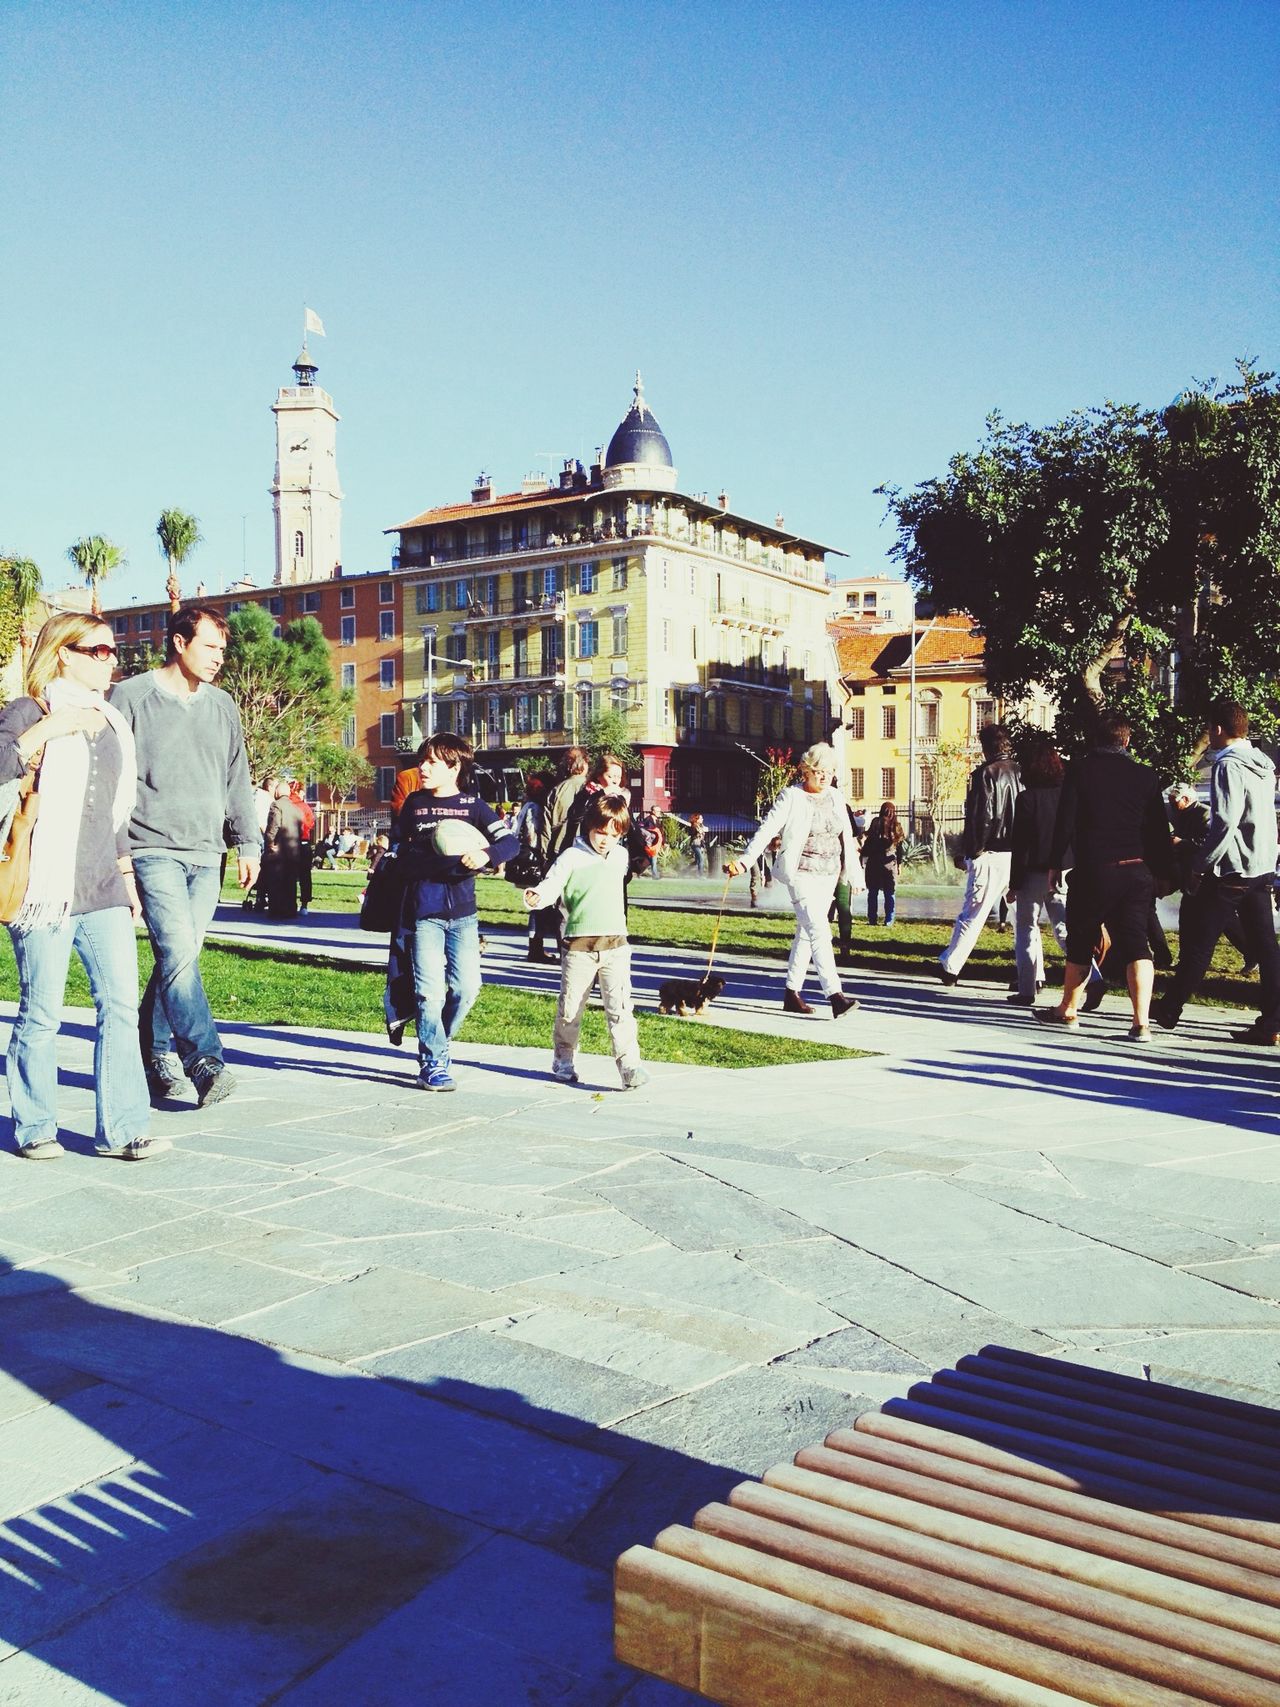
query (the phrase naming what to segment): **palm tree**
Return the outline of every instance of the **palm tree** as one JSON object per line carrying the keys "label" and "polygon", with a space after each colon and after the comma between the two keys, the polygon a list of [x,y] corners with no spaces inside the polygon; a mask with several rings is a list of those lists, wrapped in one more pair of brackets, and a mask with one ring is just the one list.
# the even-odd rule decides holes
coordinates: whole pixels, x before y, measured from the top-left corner
{"label": "palm tree", "polygon": [[[4,555],[0,557],[0,600],[17,626],[16,638],[25,657],[33,638],[28,625],[28,619],[39,602],[42,585],[41,572],[33,560],[24,557]],[[12,654],[11,643],[7,641],[5,663]]]}
{"label": "palm tree", "polygon": [[123,566],[126,561],[123,549],[102,536],[86,536],[76,541],[67,551],[68,558],[82,576],[91,593],[91,610],[94,615],[101,615],[101,606],[98,589],[100,581],[116,569]]}
{"label": "palm tree", "polygon": [[181,589],[178,577],[178,571],[191,553],[202,541],[197,518],[176,508],[162,510],[156,529],[161,554],[166,558],[169,568],[166,590],[172,610],[178,610],[181,602]]}

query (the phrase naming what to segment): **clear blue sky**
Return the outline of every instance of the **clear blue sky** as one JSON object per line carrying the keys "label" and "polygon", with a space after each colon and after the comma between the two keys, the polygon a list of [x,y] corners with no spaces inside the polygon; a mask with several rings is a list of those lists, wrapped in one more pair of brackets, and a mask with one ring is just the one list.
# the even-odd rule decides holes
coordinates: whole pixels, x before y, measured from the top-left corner
{"label": "clear blue sky", "polygon": [[298,350],[304,300],[322,316],[329,336],[312,347],[337,406],[347,571],[379,569],[389,558],[382,530],[432,503],[462,499],[481,466],[507,491],[530,469],[593,453],[626,411],[637,366],[688,491],[728,489],[733,506],[847,551],[847,572],[883,569],[891,540],[878,483],[914,484],[979,437],[988,410],[1040,422],[1108,397],[1161,404],[1192,380],[1228,375],[1238,354],[1280,367],[1277,218],[1280,9],[1269,0],[1070,3],[620,4],[81,4],[9,2],[0,13],[4,359],[0,372],[0,547],[35,557],[52,586],[70,577],[64,548],[81,533],[104,532],[126,548],[131,566],[107,596],[161,596],[154,519],[171,504],[197,513],[206,537],[191,570],[214,586],[248,572],[271,579],[272,400]]}

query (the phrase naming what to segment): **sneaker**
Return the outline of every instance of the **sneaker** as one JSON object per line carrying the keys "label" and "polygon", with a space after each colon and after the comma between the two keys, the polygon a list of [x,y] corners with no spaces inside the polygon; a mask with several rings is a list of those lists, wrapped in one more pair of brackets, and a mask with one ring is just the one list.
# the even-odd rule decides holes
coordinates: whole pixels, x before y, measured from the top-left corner
{"label": "sneaker", "polygon": [[168,1150],[172,1147],[169,1139],[161,1137],[140,1137],[121,1146],[112,1147],[106,1144],[95,1144],[94,1153],[105,1158],[132,1161],[143,1161]]}
{"label": "sneaker", "polygon": [[1125,1041],[1137,1043],[1148,1043],[1152,1040],[1150,1026],[1134,1022],[1126,1034]]}
{"label": "sneaker", "polygon": [[203,1108],[224,1100],[234,1092],[237,1084],[223,1062],[212,1056],[198,1057],[187,1073],[197,1091],[198,1107]]}
{"label": "sneaker", "polygon": [[418,1082],[418,1087],[425,1091],[443,1093],[454,1092],[457,1087],[450,1071],[450,1059],[446,1056],[434,1062],[421,1073]]}
{"label": "sneaker", "polygon": [[146,1077],[150,1099],[153,1105],[181,1096],[185,1092],[186,1076],[171,1057],[153,1057],[146,1065]]}
{"label": "sneaker", "polygon": [[557,1081],[567,1084],[577,1084],[580,1080],[572,1061],[553,1061],[552,1074]]}
{"label": "sneaker", "polygon": [[1078,1018],[1074,1016],[1070,1017],[1063,1016],[1055,1007],[1035,1007],[1032,1011],[1035,1019],[1040,1023],[1045,1025],[1077,1030],[1079,1025]]}
{"label": "sneaker", "polygon": [[849,1012],[856,1010],[860,1005],[857,998],[846,995],[840,991],[830,997],[833,1018],[837,1019]]}
{"label": "sneaker", "polygon": [[622,1088],[627,1091],[636,1090],[641,1088],[649,1083],[651,1077],[641,1065],[621,1070]]}
{"label": "sneaker", "polygon": [[1035,997],[1024,998],[1015,993],[1007,996],[1006,1001],[1009,1005],[1027,1008],[1033,1008],[1035,1005]]}
{"label": "sneaker", "polygon": [[38,1160],[53,1159],[63,1154],[62,1147],[55,1137],[34,1140],[21,1146],[17,1150],[18,1156],[24,1159]]}

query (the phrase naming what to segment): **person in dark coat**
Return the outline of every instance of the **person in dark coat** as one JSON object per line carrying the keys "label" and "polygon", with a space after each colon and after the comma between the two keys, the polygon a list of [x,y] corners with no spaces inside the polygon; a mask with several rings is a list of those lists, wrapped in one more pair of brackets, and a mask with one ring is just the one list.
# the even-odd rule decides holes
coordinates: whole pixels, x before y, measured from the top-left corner
{"label": "person in dark coat", "polygon": [[1071,763],[1066,772],[1052,839],[1049,884],[1054,887],[1070,861],[1067,895],[1067,944],[1063,996],[1058,1006],[1034,1009],[1035,1017],[1043,1023],[1074,1028],[1093,956],[1101,943],[1107,964],[1124,965],[1133,1012],[1129,1041],[1150,1041],[1149,1021],[1154,971],[1148,924],[1157,890],[1174,882],[1173,846],[1159,779],[1154,770],[1135,761],[1128,752],[1132,727],[1121,713],[1105,713],[1100,717],[1093,749]]}
{"label": "person in dark coat", "polygon": [[1008,998],[1013,1005],[1031,1007],[1045,980],[1039,913],[1043,907],[1061,948],[1066,946],[1066,891],[1049,885],[1053,835],[1065,768],[1052,742],[1044,735],[1028,742],[1021,765],[1024,791],[1015,799],[1009,898],[1014,908],[1017,991]]}
{"label": "person in dark coat", "polygon": [[305,835],[303,810],[293,798],[287,780],[276,783],[274,800],[268,816],[263,845],[262,882],[267,898],[268,917],[280,919],[296,917],[298,912],[298,884],[301,873]]}

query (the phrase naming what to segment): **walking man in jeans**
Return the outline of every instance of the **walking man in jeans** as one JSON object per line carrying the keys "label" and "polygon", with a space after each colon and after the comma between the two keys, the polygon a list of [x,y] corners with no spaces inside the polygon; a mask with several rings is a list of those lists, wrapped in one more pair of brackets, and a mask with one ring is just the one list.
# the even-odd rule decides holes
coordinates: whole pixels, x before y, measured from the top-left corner
{"label": "walking man in jeans", "polygon": [[140,781],[129,833],[136,880],[156,963],[139,1009],[142,1052],[153,1102],[173,1095],[190,1078],[202,1107],[225,1098],[235,1088],[199,974],[199,954],[218,901],[228,839],[239,848],[238,875],[241,889],[248,889],[259,876],[261,841],[239,712],[231,695],[212,685],[222,666],[227,637],[226,620],[212,607],[190,606],[169,616],[165,665],[117,684],[110,699],[133,729]]}
{"label": "walking man in jeans", "polygon": [[1271,895],[1277,855],[1275,798],[1276,772],[1270,759],[1250,743],[1248,714],[1238,702],[1218,699],[1208,708],[1207,733],[1213,759],[1210,775],[1210,823],[1184,887],[1185,895],[1178,965],[1166,994],[1152,1006],[1152,1017],[1163,1029],[1174,1029],[1186,1002],[1202,984],[1220,937],[1234,918],[1240,922],[1246,956],[1259,964],[1260,1010],[1254,1026],[1231,1034],[1238,1041],[1266,1046],[1280,1045],[1280,947],[1277,943]]}

